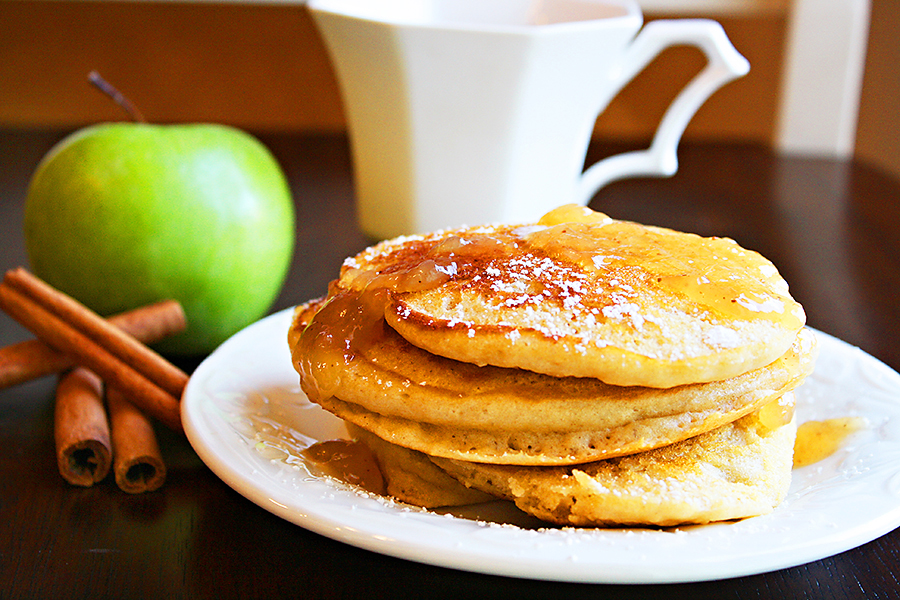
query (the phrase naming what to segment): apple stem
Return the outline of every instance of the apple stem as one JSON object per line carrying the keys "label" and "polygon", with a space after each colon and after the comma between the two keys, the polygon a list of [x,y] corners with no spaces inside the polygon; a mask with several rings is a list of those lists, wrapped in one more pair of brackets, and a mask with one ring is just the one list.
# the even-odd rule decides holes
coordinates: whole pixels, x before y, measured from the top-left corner
{"label": "apple stem", "polygon": [[100,74],[95,71],[91,71],[88,76],[89,82],[102,92],[109,97],[118,105],[128,113],[132,120],[136,122],[145,123],[146,121],[142,114],[137,108],[129,99],[111,84],[104,79]]}

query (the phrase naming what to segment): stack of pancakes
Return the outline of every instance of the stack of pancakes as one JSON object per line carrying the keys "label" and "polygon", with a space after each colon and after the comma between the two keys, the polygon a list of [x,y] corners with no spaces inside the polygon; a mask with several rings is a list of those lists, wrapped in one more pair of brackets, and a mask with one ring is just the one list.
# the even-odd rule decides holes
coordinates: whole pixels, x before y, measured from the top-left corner
{"label": "stack of pancakes", "polygon": [[499,497],[514,501],[522,510],[553,523],[578,526],[700,523],[769,513],[783,498],[789,485],[795,429],[792,391],[812,371],[816,340],[804,326],[805,316],[773,264],[725,238],[709,238],[617,220],[581,207],[564,206],[534,224],[471,227],[385,241],[346,261],[325,298],[298,307],[289,335],[293,361],[306,396],[346,421],[350,432],[375,452],[392,496],[425,507],[472,503]]}

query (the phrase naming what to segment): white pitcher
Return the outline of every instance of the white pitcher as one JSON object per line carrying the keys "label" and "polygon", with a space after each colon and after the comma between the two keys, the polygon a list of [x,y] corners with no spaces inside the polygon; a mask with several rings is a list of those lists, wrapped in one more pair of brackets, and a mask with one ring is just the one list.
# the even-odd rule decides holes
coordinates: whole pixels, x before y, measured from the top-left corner
{"label": "white pitcher", "polygon": [[[677,169],[677,146],[686,125],[706,99],[723,84],[748,72],[748,63],[732,46],[718,22],[690,19],[653,21],[645,26],[638,5],[627,0],[309,0],[308,5],[330,53],[341,90],[350,135],[360,226],[368,236],[378,239],[463,225],[533,221],[555,206],[575,202],[586,204],[599,188],[616,179],[652,175],[672,175]],[[677,96],[660,122],[650,149],[611,156],[581,171],[596,118],[621,89],[665,48],[686,43],[701,48],[708,64]]]}

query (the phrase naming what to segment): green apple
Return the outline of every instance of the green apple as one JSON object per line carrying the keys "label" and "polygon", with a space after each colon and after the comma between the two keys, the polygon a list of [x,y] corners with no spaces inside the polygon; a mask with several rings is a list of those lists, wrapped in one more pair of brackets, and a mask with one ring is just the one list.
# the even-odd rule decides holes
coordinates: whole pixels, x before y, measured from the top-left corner
{"label": "green apple", "polygon": [[209,352],[228,337],[265,314],[282,288],[293,252],[295,235],[294,209],[286,178],[273,156],[257,139],[235,128],[212,124],[156,125],[141,123],[105,123],[81,129],[59,142],[39,163],[28,189],[24,220],[26,248],[33,273],[104,316],[170,297],[181,302],[188,320],[188,330],[157,345],[164,354],[197,355]]}

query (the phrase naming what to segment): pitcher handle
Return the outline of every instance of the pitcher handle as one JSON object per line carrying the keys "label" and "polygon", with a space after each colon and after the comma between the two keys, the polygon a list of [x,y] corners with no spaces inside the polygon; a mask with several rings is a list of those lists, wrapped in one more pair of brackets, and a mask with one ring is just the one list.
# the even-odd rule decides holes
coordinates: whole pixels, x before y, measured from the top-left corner
{"label": "pitcher handle", "polygon": [[579,200],[586,205],[598,190],[612,181],[631,177],[650,176],[671,176],[678,170],[677,147],[685,128],[698,109],[712,94],[726,83],[744,75],[749,71],[749,63],[733,46],[719,23],[704,19],[654,20],[645,26],[629,47],[630,60],[625,61],[629,68],[619,75],[622,85],[631,80],[665,48],[675,45],[693,45],[703,51],[707,59],[707,64],[676,97],[664,115],[657,129],[650,147],[644,150],[623,153],[600,160],[585,171],[580,182]]}

